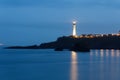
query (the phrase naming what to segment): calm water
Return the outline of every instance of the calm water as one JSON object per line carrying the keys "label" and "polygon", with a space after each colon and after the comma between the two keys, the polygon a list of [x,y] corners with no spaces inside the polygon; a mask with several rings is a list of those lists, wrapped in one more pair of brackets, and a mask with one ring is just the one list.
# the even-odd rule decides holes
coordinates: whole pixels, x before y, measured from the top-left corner
{"label": "calm water", "polygon": [[52,50],[6,50],[0,49],[0,80],[120,80],[120,50],[91,50],[90,52],[86,53],[65,51],[60,52],[56,52]]}

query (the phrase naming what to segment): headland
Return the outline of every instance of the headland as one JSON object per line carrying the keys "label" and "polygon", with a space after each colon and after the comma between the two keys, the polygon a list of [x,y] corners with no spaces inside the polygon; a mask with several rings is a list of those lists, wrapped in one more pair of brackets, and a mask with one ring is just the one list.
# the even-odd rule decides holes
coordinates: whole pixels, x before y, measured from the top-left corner
{"label": "headland", "polygon": [[81,34],[79,37],[76,33],[76,23],[77,22],[73,21],[73,32],[71,36],[65,36],[57,38],[57,40],[51,42],[45,43],[43,43],[39,45],[23,46],[16,46],[6,47],[6,49],[55,49],[56,51],[60,51],[64,49],[72,50],[77,51],[89,51],[91,49],[120,49],[120,32],[119,32],[115,34]]}
{"label": "headland", "polygon": [[77,36],[66,36],[60,37],[55,41],[50,42],[46,43],[43,43],[39,45],[25,46],[15,46],[7,47],[7,49],[68,49],[70,50],[75,49],[79,49],[77,50],[82,49],[120,49],[120,34],[116,34],[112,35],[113,34],[109,34],[107,35],[98,35],[100,36],[96,35],[82,35],[75,37]]}

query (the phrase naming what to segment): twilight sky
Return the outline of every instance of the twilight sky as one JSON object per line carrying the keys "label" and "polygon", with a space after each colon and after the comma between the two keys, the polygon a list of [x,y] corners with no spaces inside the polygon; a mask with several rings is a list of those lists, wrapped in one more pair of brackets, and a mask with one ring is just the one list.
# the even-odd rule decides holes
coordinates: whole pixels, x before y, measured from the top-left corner
{"label": "twilight sky", "polygon": [[72,31],[71,23],[74,19],[78,21],[77,28],[78,34],[93,33],[117,33],[120,29],[120,0],[58,0],[60,1],[56,0],[0,0],[0,44],[11,45],[24,45],[39,44],[42,42],[46,42],[54,40],[56,40],[57,37],[65,35],[68,35],[72,33],[71,31]]}

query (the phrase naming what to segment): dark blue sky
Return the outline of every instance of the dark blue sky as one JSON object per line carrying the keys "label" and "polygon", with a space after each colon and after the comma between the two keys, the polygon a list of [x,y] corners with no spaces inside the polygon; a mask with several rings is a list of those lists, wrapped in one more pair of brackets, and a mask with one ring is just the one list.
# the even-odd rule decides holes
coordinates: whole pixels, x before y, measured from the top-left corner
{"label": "dark blue sky", "polygon": [[91,33],[116,33],[120,28],[120,0],[58,0],[42,0],[44,1],[38,0],[0,0],[0,43],[2,43],[8,45],[15,45],[38,44],[42,42],[46,42],[48,41],[55,40],[58,36],[67,35],[71,34],[72,29],[71,24],[72,20],[76,19],[78,22],[77,31],[78,34]]}

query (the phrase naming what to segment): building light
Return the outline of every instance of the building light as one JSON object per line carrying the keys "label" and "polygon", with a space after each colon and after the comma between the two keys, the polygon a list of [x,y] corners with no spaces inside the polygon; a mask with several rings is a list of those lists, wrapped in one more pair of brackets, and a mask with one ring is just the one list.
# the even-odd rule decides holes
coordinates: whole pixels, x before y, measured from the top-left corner
{"label": "building light", "polygon": [[119,32],[118,34],[115,35],[120,36]]}

